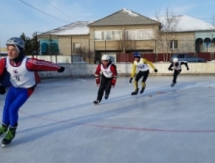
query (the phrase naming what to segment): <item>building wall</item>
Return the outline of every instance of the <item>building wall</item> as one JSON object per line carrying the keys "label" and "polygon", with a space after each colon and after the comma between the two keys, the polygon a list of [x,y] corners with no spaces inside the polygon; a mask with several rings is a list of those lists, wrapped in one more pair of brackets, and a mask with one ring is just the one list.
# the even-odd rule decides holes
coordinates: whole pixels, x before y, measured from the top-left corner
{"label": "building wall", "polygon": [[[47,36],[46,39],[50,39],[50,37],[53,39],[58,39],[59,49],[59,53],[62,55],[67,55],[76,54],[74,53],[73,44],[76,43],[80,43],[82,48],[83,47],[91,51],[95,52],[95,55],[99,54],[97,52],[101,53],[108,52],[108,51],[112,53],[119,53],[123,51],[122,44],[121,42],[121,47],[119,46],[119,40],[117,44],[117,42],[112,40],[108,41],[99,40],[99,41],[95,40],[94,36],[94,32],[97,31],[116,30],[120,30],[125,31],[123,30],[142,29],[153,29],[155,32],[158,31],[158,25],[145,25],[141,26],[137,25],[139,26],[117,26],[107,27],[109,26],[101,27],[90,27],[90,33],[89,35],[77,36]],[[132,46],[135,48],[127,49],[124,50],[128,52],[137,51],[143,52],[164,53],[183,53],[188,52],[195,53],[195,37],[196,37],[194,32],[180,32],[173,34],[171,33],[167,34],[163,34],[162,38],[163,37],[168,37],[168,40],[177,40],[178,42],[178,47],[175,49],[170,49],[169,46],[165,48],[165,50],[162,49],[156,35],[155,39],[147,40],[136,40],[132,41],[135,46]],[[211,44],[211,48],[214,48],[213,44]],[[123,42],[121,39],[120,41]]]}
{"label": "building wall", "polygon": [[88,47],[90,47],[89,36],[72,36],[68,37],[65,37],[67,38],[61,37],[59,39],[59,45],[60,51],[62,55],[69,55],[73,54],[72,55],[76,54],[73,46],[75,42],[76,43],[80,43],[80,47],[83,48],[87,49],[88,50],[92,50]]}
{"label": "building wall", "polygon": [[[156,42],[156,53],[185,53],[190,52],[194,53],[195,51],[195,37],[193,32],[183,32],[179,33],[165,33],[161,34],[161,35]],[[178,47],[175,49],[170,49],[169,41],[171,40],[177,40],[178,42]],[[159,40],[162,40],[162,43],[160,43],[161,41]],[[163,48],[162,46],[163,44]]]}
{"label": "building wall", "polygon": [[59,42],[60,55],[71,55],[71,38],[69,37],[60,37],[58,38]]}
{"label": "building wall", "polygon": [[[94,36],[94,32],[97,31],[117,30],[120,30],[124,33],[123,31],[127,30],[144,29],[150,29],[157,30],[159,26],[155,25],[138,25],[136,26],[114,26],[110,27],[106,26],[102,27],[90,27],[90,41],[93,43],[91,43],[92,47],[93,45],[95,46],[93,47],[95,51],[115,51],[120,52],[118,51],[123,51],[122,46],[121,47],[119,46],[123,44],[123,40],[116,41],[112,40],[105,40],[107,41],[101,40],[95,40]],[[133,42],[130,44],[135,44],[135,46],[131,46],[136,48],[126,49],[127,50],[147,50],[149,49],[153,51],[155,50],[154,40],[134,40],[130,41]]]}
{"label": "building wall", "polygon": [[41,39],[41,43],[44,42],[51,42],[49,41],[50,39],[54,40],[58,40],[54,42],[57,42],[59,50],[59,54],[62,55],[69,55],[74,54],[73,44],[76,43],[80,43],[81,47],[83,48],[83,47],[90,50],[95,50],[93,49],[89,49],[90,46],[89,35],[79,36],[68,36],[70,35],[64,36],[55,36],[51,35],[49,36],[39,37],[40,41]]}

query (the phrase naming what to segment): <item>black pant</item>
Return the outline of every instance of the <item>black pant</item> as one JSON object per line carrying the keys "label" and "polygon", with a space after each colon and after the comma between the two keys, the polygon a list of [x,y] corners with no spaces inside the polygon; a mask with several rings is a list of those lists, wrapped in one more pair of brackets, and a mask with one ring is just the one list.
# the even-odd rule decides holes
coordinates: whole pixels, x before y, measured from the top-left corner
{"label": "black pant", "polygon": [[174,70],[173,79],[173,83],[176,83],[177,77],[180,73],[181,72],[181,68],[180,70]]}
{"label": "black pant", "polygon": [[143,76],[142,82],[145,82],[147,79],[149,74],[149,70],[145,71],[139,71],[137,75],[136,76],[135,81],[137,81],[137,83],[142,76]]}
{"label": "black pant", "polygon": [[101,101],[105,90],[106,94],[110,94],[111,86],[112,82],[112,78],[107,78],[103,75],[102,74],[100,85],[98,92],[97,100]]}

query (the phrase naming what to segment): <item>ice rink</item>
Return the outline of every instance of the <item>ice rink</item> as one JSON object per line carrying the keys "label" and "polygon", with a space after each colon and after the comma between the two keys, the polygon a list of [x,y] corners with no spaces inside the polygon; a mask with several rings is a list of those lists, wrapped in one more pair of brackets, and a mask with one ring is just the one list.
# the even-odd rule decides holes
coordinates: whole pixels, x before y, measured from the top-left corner
{"label": "ice rink", "polygon": [[[119,77],[116,86],[112,91],[108,100],[103,100],[100,105],[94,106],[92,102],[96,99],[98,89],[93,78],[82,78],[50,79],[42,80],[42,83],[38,85],[34,93],[29,99],[21,108],[19,112],[20,118],[16,136],[11,145],[0,149],[0,162],[3,163],[215,163],[215,76],[184,76],[180,75],[177,83],[174,88],[170,87],[172,76],[149,76],[145,92],[136,96],[131,96],[130,93],[134,90],[133,85],[129,83],[129,77]],[[0,97],[0,114],[2,117],[2,110],[4,103],[5,95]]]}

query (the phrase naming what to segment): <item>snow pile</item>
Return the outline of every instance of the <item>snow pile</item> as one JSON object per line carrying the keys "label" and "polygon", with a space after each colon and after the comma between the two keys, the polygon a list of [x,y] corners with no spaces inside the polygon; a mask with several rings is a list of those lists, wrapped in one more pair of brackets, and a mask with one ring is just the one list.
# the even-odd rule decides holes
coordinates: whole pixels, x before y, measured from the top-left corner
{"label": "snow pile", "polygon": [[129,14],[130,16],[134,16],[136,17],[140,16],[130,10],[126,9],[123,9],[123,12],[125,12]]}

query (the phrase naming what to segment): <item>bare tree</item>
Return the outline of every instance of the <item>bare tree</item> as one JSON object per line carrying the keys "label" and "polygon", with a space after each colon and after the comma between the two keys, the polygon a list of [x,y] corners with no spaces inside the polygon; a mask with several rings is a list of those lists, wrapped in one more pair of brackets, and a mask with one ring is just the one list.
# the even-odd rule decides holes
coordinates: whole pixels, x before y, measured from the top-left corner
{"label": "bare tree", "polygon": [[85,47],[81,47],[77,49],[76,50],[75,52],[80,55],[80,56],[83,60],[87,62],[91,63],[95,62],[93,60],[94,53],[95,52],[91,51]]}
{"label": "bare tree", "polygon": [[215,29],[215,15],[213,15],[212,18],[212,24],[214,27]]}
{"label": "bare tree", "polygon": [[125,30],[122,31],[122,35],[121,39],[115,41],[114,45],[115,49],[122,52],[122,53],[126,53],[126,51],[132,50],[136,49],[136,40],[134,40],[127,34],[126,34]]}
{"label": "bare tree", "polygon": [[177,37],[177,31],[179,30],[177,27],[180,20],[179,17],[175,16],[173,11],[170,11],[167,7],[164,16],[161,16],[159,12],[156,12],[155,15],[156,19],[160,22],[161,22],[160,28],[155,30],[155,32],[156,48],[160,50],[158,51],[162,51],[163,55],[164,61],[167,61],[170,55],[173,51],[174,47],[173,46],[178,43],[176,43]]}

